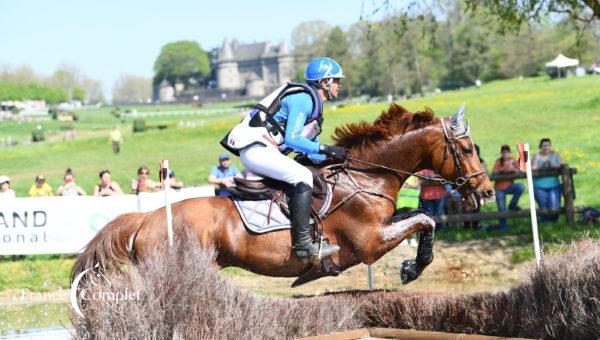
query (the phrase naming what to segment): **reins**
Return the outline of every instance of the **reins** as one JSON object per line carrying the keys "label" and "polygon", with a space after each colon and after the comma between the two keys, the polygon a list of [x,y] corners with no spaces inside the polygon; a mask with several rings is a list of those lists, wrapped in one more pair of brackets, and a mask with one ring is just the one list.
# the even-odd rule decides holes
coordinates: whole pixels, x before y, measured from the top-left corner
{"label": "reins", "polygon": [[443,178],[422,175],[415,172],[411,172],[352,157],[351,152],[347,150],[349,155],[346,162],[339,164],[334,164],[323,168],[331,173],[324,177],[327,179],[334,177],[333,182],[327,182],[334,186],[338,183],[338,177],[340,173],[344,173],[355,188],[351,193],[345,196],[335,205],[323,214],[323,216],[317,219],[319,225],[321,221],[338,209],[359,193],[363,193],[387,199],[395,206],[397,199],[385,193],[364,189],[356,183],[353,177],[348,174],[347,170],[358,171],[368,171],[368,168],[359,168],[351,166],[349,162],[355,162],[368,165],[374,168],[381,169],[398,174],[402,174],[416,177],[420,179],[429,181],[443,185],[450,184],[457,190],[466,185],[468,193],[474,193],[484,180],[484,176],[474,187],[468,186],[468,180],[486,173],[482,170],[467,175],[460,163],[460,156],[454,142],[462,138],[470,138],[470,130],[468,127],[463,134],[455,137],[452,127],[449,126],[449,118],[443,118],[441,121],[445,137],[446,144],[444,154],[444,163],[447,158],[448,149],[450,149],[455,162],[455,166],[462,175],[453,181],[449,181]]}

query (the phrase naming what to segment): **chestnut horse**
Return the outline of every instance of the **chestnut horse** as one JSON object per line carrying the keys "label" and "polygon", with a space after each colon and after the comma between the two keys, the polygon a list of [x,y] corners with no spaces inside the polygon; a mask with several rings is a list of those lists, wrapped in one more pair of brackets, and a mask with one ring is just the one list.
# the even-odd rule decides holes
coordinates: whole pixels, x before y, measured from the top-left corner
{"label": "chestnut horse", "polygon": [[[432,245],[435,222],[425,214],[417,213],[401,220],[393,219],[396,197],[404,181],[411,175],[422,169],[432,169],[450,183],[454,184],[464,199],[473,197],[472,201],[492,198],[494,194],[491,184],[481,165],[470,136],[470,130],[463,118],[464,104],[451,118],[437,119],[429,108],[422,112],[411,113],[397,104],[392,104],[387,112],[383,112],[373,123],[354,123],[336,129],[333,137],[337,144],[349,150],[351,156],[345,166],[338,167],[329,216],[322,220],[323,235],[333,244],[339,245],[341,250],[315,265],[301,261],[292,254],[291,230],[282,230],[261,234],[250,233],[245,227],[231,199],[227,197],[214,197],[189,199],[172,205],[174,235],[181,237],[190,232],[201,247],[212,247],[217,251],[216,264],[222,268],[231,266],[240,267],[258,274],[276,277],[300,277],[293,285],[298,285],[325,276],[334,276],[346,269],[360,263],[372,264],[416,231],[421,231],[416,260],[404,261],[402,269],[403,283],[416,279],[433,258]],[[165,208],[150,212],[121,215],[107,225],[91,240],[73,268],[73,276],[99,263],[102,268],[125,263],[131,259],[139,261],[161,243],[166,242]],[[332,168],[324,167],[322,172],[331,174]]]}

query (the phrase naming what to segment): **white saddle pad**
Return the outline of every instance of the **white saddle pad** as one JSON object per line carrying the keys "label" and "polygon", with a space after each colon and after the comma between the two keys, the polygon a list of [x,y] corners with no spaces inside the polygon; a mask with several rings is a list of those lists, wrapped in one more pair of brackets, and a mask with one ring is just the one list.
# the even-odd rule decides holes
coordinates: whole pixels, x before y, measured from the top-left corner
{"label": "white saddle pad", "polygon": [[[291,223],[288,217],[284,215],[278,205],[269,200],[248,201],[236,196],[232,196],[233,201],[246,227],[252,232],[260,234],[278,230],[287,229],[291,229]],[[321,217],[328,210],[331,203],[332,193],[331,185],[327,185],[327,195],[323,206],[318,213]],[[271,210],[269,216],[269,209]]]}

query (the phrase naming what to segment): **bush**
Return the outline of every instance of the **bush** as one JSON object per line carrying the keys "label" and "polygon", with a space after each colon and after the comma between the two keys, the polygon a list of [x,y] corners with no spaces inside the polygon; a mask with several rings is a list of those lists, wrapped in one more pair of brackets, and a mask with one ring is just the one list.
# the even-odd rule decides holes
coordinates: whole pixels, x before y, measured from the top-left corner
{"label": "bush", "polygon": [[58,118],[58,110],[54,108],[52,108],[48,110],[48,112],[52,120],[57,120]]}
{"label": "bush", "polygon": [[143,132],[147,130],[145,120],[141,119],[135,119],[133,123],[133,131],[134,133],[139,132]]}
{"label": "bush", "polygon": [[31,137],[32,142],[40,142],[45,140],[45,135],[43,129],[39,124],[32,132],[32,139]]}
{"label": "bush", "polygon": [[93,296],[97,292],[139,292],[140,299],[118,303],[100,300],[86,300],[83,319],[71,313],[71,319],[78,336],[84,338],[186,338],[233,339],[292,338],[366,327],[399,328],[446,332],[549,339],[598,339],[600,335],[600,303],[597,298],[600,294],[600,243],[585,239],[573,243],[567,251],[544,256],[541,269],[533,269],[528,281],[510,289],[494,292],[459,294],[400,291],[358,291],[334,293],[323,296],[284,299],[260,297],[237,288],[220,275],[214,264],[215,252],[202,250],[192,241],[180,242],[176,240],[175,251],[167,251],[165,242],[139,263],[123,266],[124,272],[107,272],[111,286],[104,280],[99,286],[87,285],[87,296]]}
{"label": "bush", "polygon": [[95,280],[95,284],[87,284],[86,296],[97,296],[127,292],[137,294],[136,298],[118,303],[96,299],[85,300],[83,311],[84,319],[71,312],[71,320],[79,338],[131,338],[176,339],[270,339],[293,338],[310,335],[324,334],[360,326],[357,316],[359,305],[348,301],[336,301],[333,297],[322,300],[313,298],[307,299],[288,299],[260,297],[242,290],[230,284],[226,278],[220,275],[213,263],[216,253],[200,249],[194,241],[175,241],[174,251],[170,251],[164,243],[143,261],[136,265],[128,265],[126,272],[106,272],[107,280]]}

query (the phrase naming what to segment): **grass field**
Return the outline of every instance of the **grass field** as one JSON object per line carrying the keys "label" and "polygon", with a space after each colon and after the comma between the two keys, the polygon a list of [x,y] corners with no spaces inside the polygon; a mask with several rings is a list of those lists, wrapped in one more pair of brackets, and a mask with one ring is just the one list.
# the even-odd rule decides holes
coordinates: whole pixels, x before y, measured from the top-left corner
{"label": "grass field", "polygon": [[[462,102],[466,102],[466,114],[472,126],[474,140],[482,147],[482,155],[490,166],[498,155],[500,144],[514,145],[519,142],[529,142],[535,150],[540,137],[552,138],[554,147],[570,165],[578,168],[579,173],[575,179],[578,205],[600,206],[600,195],[595,194],[600,181],[600,145],[596,141],[600,125],[600,77],[590,77],[550,80],[544,77],[519,80],[496,81],[481,88],[450,92],[437,96],[399,102],[411,110],[417,110],[430,106],[438,116],[451,114]],[[31,145],[21,145],[3,149],[0,155],[0,173],[10,176],[18,196],[24,196],[38,173],[45,173],[54,189],[60,184],[64,170],[71,166],[76,174],[78,183],[89,192],[97,180],[98,171],[107,167],[113,172],[113,178],[123,186],[133,179],[138,165],[147,164],[155,177],[159,159],[168,159],[182,181],[192,184],[205,183],[208,171],[216,162],[217,155],[223,150],[217,142],[239,119],[239,113],[222,113],[203,116],[176,116],[147,118],[147,124],[164,123],[195,122],[196,128],[173,128],[131,134],[132,119],[121,121],[110,115],[110,108],[77,112],[81,118],[73,124],[79,133],[76,141],[53,141]],[[382,103],[326,109],[323,141],[328,142],[335,126],[361,120],[371,121],[389,105]],[[118,124],[126,134],[121,154],[113,156],[107,137],[109,129]],[[0,129],[1,137],[24,130],[29,134],[35,123],[1,122]],[[43,122],[44,129],[57,131],[59,122]],[[186,110],[184,106],[160,108],[166,110]],[[140,112],[149,108],[138,108]]]}
{"label": "grass field", "polygon": [[[596,141],[600,127],[600,78],[593,76],[553,81],[545,78],[500,81],[484,85],[481,89],[448,92],[438,96],[400,102],[410,110],[417,110],[429,105],[438,116],[449,115],[464,101],[467,117],[472,125],[474,140],[481,146],[482,156],[490,166],[499,155],[500,145],[529,142],[535,150],[540,137],[552,138],[554,147],[570,165],[579,168],[575,180],[577,194],[576,205],[600,207],[600,197],[596,190],[600,185],[600,144]],[[78,183],[89,192],[97,180],[99,169],[110,168],[114,179],[125,187],[133,177],[139,164],[148,164],[155,179],[159,160],[167,158],[180,179],[189,184],[205,183],[207,175],[222,150],[217,141],[241,118],[238,113],[148,118],[148,123],[164,122],[197,121],[197,128],[174,128],[131,134],[131,120],[120,121],[112,116],[109,108],[79,112],[80,120],[74,123],[80,137],[75,141],[58,141],[4,148],[0,154],[0,173],[10,176],[18,195],[24,197],[36,174],[43,173],[49,177],[49,183],[55,188],[60,184],[63,172],[68,167],[72,167],[76,174]],[[21,261],[0,263],[0,290],[19,287],[42,291],[68,287],[68,273],[72,259],[61,257],[28,257]],[[328,142],[335,126],[361,120],[373,120],[389,104],[378,103],[326,109],[323,141]],[[589,232],[592,237],[598,237],[598,231],[580,226],[574,229],[567,227],[562,220],[560,224],[542,227],[541,235],[545,243],[567,242]],[[528,219],[510,221],[511,231],[507,234],[520,235],[514,246],[523,246],[523,250],[515,254],[513,260],[517,262],[531,257]],[[122,154],[114,156],[107,140],[108,130],[114,125],[119,125],[126,134]],[[458,230],[438,234],[437,238],[456,241],[490,237],[500,234],[488,232],[471,232]],[[25,123],[17,127],[2,121],[0,131],[4,134],[15,129],[29,132],[35,123]],[[523,195],[521,206],[528,206],[527,196]],[[187,110],[188,106],[161,108]],[[495,210],[494,204],[485,208]]]}

